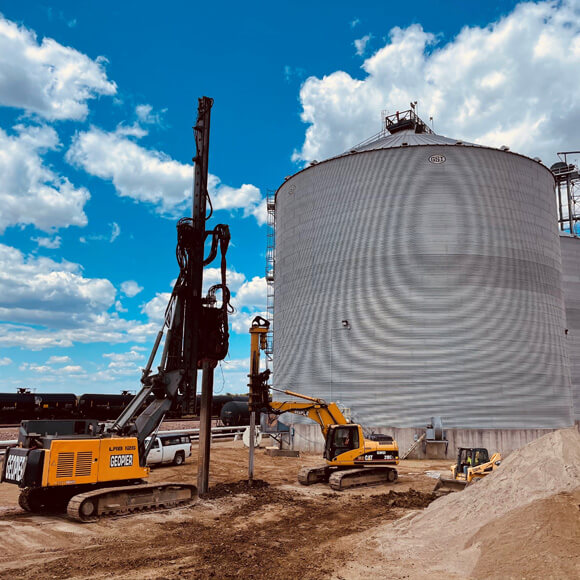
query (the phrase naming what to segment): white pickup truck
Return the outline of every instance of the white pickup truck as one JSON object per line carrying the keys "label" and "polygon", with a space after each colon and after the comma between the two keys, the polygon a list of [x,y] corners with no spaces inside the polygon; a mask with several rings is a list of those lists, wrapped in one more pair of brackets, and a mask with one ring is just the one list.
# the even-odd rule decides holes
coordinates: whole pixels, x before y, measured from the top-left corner
{"label": "white pickup truck", "polygon": [[[189,435],[180,433],[173,433],[171,434],[161,434],[157,435],[147,457],[147,465],[152,465],[168,463],[172,463],[175,465],[182,465],[187,457],[191,457],[192,448]],[[145,442],[149,443],[149,437]]]}

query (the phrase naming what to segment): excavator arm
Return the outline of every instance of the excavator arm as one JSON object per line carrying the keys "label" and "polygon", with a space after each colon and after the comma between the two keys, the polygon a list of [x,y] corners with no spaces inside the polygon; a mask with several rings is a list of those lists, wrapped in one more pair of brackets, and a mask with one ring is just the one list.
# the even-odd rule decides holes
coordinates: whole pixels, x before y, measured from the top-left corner
{"label": "excavator arm", "polygon": [[324,438],[326,439],[330,425],[344,425],[349,423],[335,403],[327,403],[322,399],[314,398],[287,390],[279,391],[289,396],[305,399],[308,402],[284,401],[274,401],[270,402],[270,407],[274,413],[279,414],[288,412],[307,417],[319,424]]}

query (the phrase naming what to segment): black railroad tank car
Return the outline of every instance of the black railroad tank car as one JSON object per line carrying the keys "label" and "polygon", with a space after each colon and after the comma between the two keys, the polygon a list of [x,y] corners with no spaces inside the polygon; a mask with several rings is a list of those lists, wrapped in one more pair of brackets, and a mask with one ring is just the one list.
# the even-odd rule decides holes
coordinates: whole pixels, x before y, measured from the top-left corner
{"label": "black railroad tank car", "polygon": [[83,394],[78,399],[78,414],[81,418],[102,420],[116,419],[133,398],[133,395],[126,393],[121,394]]}
{"label": "black railroad tank car", "polygon": [[[247,396],[227,401],[222,407],[219,417],[224,426],[242,426],[249,425],[250,423],[249,401]],[[256,419],[257,424],[259,424],[261,419],[260,416],[263,414],[269,414],[269,408],[261,408],[257,414]]]}
{"label": "black railroad tank car", "polygon": [[[116,419],[131,401],[134,396],[126,392],[119,394],[84,394],[79,396],[68,393],[41,393],[18,392],[14,393],[0,393],[0,423],[7,424],[15,424],[23,420],[44,419],[93,419],[102,421]],[[239,402],[247,404],[248,397],[243,395],[215,395],[212,402],[212,417],[216,418],[221,417],[223,406],[231,402]],[[182,414],[180,406],[176,404],[167,415],[167,418],[181,418]],[[198,413],[200,406],[200,398],[198,394]]]}
{"label": "black railroad tank car", "polygon": [[0,393],[0,423],[16,423],[33,416],[35,411],[35,398],[33,394],[28,392],[24,393]]}
{"label": "black railroad tank car", "polygon": [[221,422],[226,426],[238,426],[249,425],[250,421],[250,416],[248,402],[240,401],[229,401],[224,404],[219,415]]}
{"label": "black railroad tank car", "polygon": [[40,418],[54,419],[63,418],[73,418],[77,413],[77,408],[78,400],[76,395],[68,393],[34,393],[35,403],[35,413]]}
{"label": "black railroad tank car", "polygon": [[[245,402],[247,407],[248,400],[248,396],[240,395],[214,395],[212,402],[212,417],[221,417],[222,410],[225,405],[231,402]],[[198,410],[200,407],[200,399],[198,402]]]}

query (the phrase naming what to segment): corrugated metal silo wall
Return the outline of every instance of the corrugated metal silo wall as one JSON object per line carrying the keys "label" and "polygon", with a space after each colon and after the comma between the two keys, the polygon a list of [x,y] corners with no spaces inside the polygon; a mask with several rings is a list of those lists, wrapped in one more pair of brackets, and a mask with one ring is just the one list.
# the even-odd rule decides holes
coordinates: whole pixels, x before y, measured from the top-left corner
{"label": "corrugated metal silo wall", "polygon": [[[276,385],[339,402],[352,409],[355,419],[367,425],[424,426],[434,414],[442,417],[446,427],[485,428],[563,427],[572,424],[570,377],[565,350],[565,321],[561,282],[561,259],[551,173],[529,158],[492,149],[457,146],[422,146],[364,152],[334,159],[306,169],[286,181],[277,193],[274,365]],[[437,165],[428,161],[432,154],[445,154],[446,161]]]}
{"label": "corrugated metal silo wall", "polygon": [[563,285],[568,333],[566,339],[571,373],[575,420],[580,422],[580,239],[571,237],[560,236],[562,256]]}

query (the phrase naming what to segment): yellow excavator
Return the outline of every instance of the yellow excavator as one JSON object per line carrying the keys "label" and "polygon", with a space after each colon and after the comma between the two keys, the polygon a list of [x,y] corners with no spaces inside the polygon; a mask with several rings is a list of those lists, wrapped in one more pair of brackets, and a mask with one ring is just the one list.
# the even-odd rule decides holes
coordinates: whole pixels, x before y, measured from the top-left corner
{"label": "yellow excavator", "polygon": [[490,459],[488,450],[485,448],[458,448],[458,453],[456,462],[451,465],[451,477],[440,477],[435,488],[443,493],[462,490],[467,486],[476,482],[488,475],[500,466],[502,458],[500,453],[494,453]]}
{"label": "yellow excavator", "polygon": [[352,487],[394,482],[399,477],[395,467],[399,462],[399,452],[397,442],[390,436],[379,434],[372,434],[369,438],[365,438],[361,425],[349,422],[335,403],[326,403],[323,399],[315,398],[287,390],[279,391],[289,396],[302,399],[307,402],[283,401],[270,401],[270,409],[277,414],[288,412],[308,417],[319,424],[325,440],[324,457],[326,464],[319,467],[305,467],[298,472],[298,481],[305,486],[321,482],[328,482],[331,488],[338,491]]}
{"label": "yellow excavator", "polygon": [[[326,462],[324,466],[301,469],[298,475],[298,481],[305,486],[320,482],[328,482],[332,489],[341,490],[351,487],[394,482],[399,477],[395,467],[399,462],[399,451],[397,443],[390,435],[372,434],[366,439],[361,425],[349,422],[335,403],[286,390],[280,390],[267,385],[269,371],[259,372],[260,350],[266,347],[266,335],[269,329],[269,322],[257,316],[252,323],[251,332],[250,411],[255,412],[268,407],[275,415],[288,412],[307,417],[319,424],[325,440],[324,458]],[[269,389],[303,401],[270,401]]]}
{"label": "yellow excavator", "polygon": [[[207,190],[209,127],[210,111],[213,101],[204,96],[199,102],[197,123],[194,129],[197,149],[194,191],[193,218],[182,218],[177,225],[177,256],[180,272],[167,307],[164,326],[158,335],[147,365],[142,374],[140,391],[114,422],[106,424],[88,420],[50,421],[23,421],[20,427],[18,446],[7,450],[0,480],[21,487],[19,505],[27,511],[66,510],[71,518],[81,521],[92,520],[101,516],[172,506],[189,502],[194,498],[196,487],[190,484],[172,483],[146,484],[150,469],[146,466],[147,456],[155,440],[154,435],[169,409],[195,399],[197,369],[204,365],[215,365],[228,354],[228,333],[229,291],[226,284],[226,253],[230,237],[228,226],[217,224],[212,231],[205,231]],[[214,260],[219,248],[221,252],[221,283],[211,287],[204,298],[201,293],[203,267]],[[159,367],[155,374],[151,369],[164,333],[166,337]],[[205,257],[205,244],[210,239],[212,244],[209,256]],[[221,295],[221,305],[217,301],[216,292]]]}

